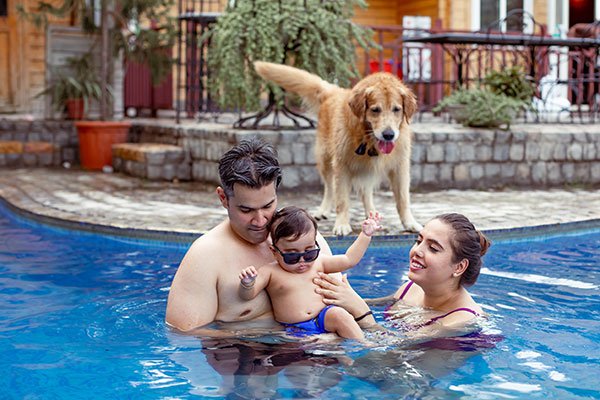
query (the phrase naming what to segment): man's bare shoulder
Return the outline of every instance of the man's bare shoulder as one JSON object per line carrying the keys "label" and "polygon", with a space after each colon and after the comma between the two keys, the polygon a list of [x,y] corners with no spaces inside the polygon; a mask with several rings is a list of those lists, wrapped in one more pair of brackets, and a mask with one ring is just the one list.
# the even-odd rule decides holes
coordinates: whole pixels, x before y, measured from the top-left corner
{"label": "man's bare shoulder", "polygon": [[234,241],[228,233],[227,224],[225,221],[204,234],[194,241],[188,250],[181,263],[181,267],[192,269],[201,268],[205,269],[219,268],[226,260],[227,249],[230,248]]}
{"label": "man's bare shoulder", "polygon": [[214,246],[233,241],[234,239],[228,224],[228,220],[225,220],[205,233],[193,242],[193,246]]}

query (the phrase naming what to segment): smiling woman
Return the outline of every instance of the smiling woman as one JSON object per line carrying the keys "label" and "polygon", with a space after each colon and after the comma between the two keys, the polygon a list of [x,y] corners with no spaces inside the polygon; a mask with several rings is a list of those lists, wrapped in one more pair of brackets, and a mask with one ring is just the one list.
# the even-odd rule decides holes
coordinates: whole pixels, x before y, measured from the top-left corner
{"label": "smiling woman", "polygon": [[345,308],[356,318],[361,317],[361,327],[371,327],[375,325],[374,317],[368,315],[368,303],[375,304],[392,302],[385,312],[388,317],[406,316],[405,305],[428,309],[432,312],[424,319],[415,323],[397,325],[404,331],[416,330],[426,333],[446,329],[460,329],[477,317],[483,315],[482,310],[464,287],[474,285],[479,275],[482,264],[481,258],[487,251],[491,243],[481,232],[477,231],[471,222],[461,214],[452,213],[436,216],[424,226],[411,250],[408,276],[409,281],[400,287],[394,295],[364,302],[351,288],[346,281],[340,282],[322,274],[315,282],[322,287],[316,291],[323,295],[325,303],[339,305]]}

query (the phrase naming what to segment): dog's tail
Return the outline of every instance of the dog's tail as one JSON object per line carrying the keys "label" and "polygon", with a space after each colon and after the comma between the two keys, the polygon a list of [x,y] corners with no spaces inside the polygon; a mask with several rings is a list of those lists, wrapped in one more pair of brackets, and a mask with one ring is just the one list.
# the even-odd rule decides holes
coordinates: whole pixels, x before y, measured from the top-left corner
{"label": "dog's tail", "polygon": [[259,61],[254,62],[256,72],[263,78],[280,86],[286,90],[297,94],[316,112],[319,106],[324,98],[332,91],[338,88],[337,86],[327,82],[315,75],[300,69],[285,65]]}

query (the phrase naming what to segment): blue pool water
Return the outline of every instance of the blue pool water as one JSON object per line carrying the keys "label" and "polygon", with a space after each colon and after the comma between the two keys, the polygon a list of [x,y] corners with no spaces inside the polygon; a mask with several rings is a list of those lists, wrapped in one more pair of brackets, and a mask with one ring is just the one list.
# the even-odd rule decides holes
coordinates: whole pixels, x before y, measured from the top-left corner
{"label": "blue pool water", "polygon": [[[476,338],[450,339],[423,345],[387,345],[368,349],[349,341],[331,344],[289,342],[275,336],[231,339],[209,339],[184,336],[170,331],[163,322],[169,284],[188,245],[138,241],[58,229],[40,225],[16,217],[0,207],[0,366],[0,398],[100,398],[170,399],[179,398],[325,398],[329,399],[466,398],[600,398],[600,231],[494,244],[486,258],[486,269],[471,291],[492,317],[482,334]],[[378,245],[371,248],[362,263],[348,274],[356,290],[368,298],[390,294],[402,283],[409,248]]]}

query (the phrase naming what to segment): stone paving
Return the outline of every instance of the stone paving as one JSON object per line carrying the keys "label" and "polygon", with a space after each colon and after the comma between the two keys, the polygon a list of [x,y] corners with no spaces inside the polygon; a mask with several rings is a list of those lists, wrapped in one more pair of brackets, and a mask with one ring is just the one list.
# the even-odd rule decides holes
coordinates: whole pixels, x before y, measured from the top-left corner
{"label": "stone paving", "polygon": [[[61,169],[24,168],[20,169],[0,169],[0,196],[15,207],[39,216],[71,221],[74,225],[94,230],[95,225],[158,232],[172,232],[196,235],[203,233],[227,216],[217,199],[214,186],[195,182],[152,182],[116,173],[88,172],[77,169]],[[468,216],[481,230],[499,230],[600,219],[600,189],[506,190],[499,191],[445,190],[412,194],[412,208],[415,218],[422,223],[442,212],[461,212]],[[392,192],[381,189],[375,196],[375,206],[385,215],[383,235],[399,235],[402,229],[395,207]],[[296,205],[315,211],[322,197],[319,191],[280,191],[279,206]],[[362,218],[362,207],[357,198],[352,197],[352,226],[358,231]],[[320,231],[326,236],[331,235],[333,219],[320,222]]]}

